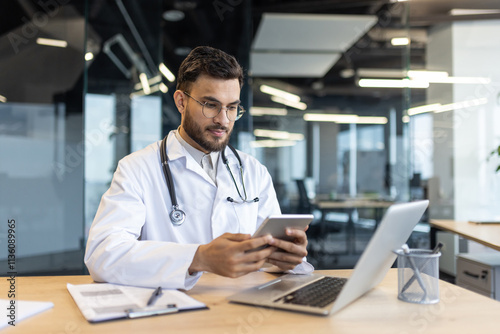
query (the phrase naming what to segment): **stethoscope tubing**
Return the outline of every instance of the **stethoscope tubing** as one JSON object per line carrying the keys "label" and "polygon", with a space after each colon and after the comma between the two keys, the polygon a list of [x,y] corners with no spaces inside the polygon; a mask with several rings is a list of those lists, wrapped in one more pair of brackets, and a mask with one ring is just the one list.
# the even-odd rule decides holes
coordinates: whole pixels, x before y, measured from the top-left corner
{"label": "stethoscope tubing", "polygon": [[[168,155],[166,152],[166,146],[167,136],[161,141],[160,148],[160,152],[161,164],[163,172],[169,193],[172,205],[172,210],[169,215],[172,223],[177,226],[182,225],[185,219],[186,215],[179,207],[176,194],[171,171],[169,165],[169,160]],[[228,146],[234,154],[237,159],[239,164],[240,174],[244,196],[241,194],[238,186],[229,166],[229,164],[224,148],[221,152],[221,156],[222,160],[230,174],[239,195],[242,201],[237,201],[230,197],[227,197],[227,201],[233,203],[248,203],[259,202],[258,196],[251,200],[247,200],[247,196],[243,178],[243,168],[241,159],[235,148],[229,144],[226,146]]]}

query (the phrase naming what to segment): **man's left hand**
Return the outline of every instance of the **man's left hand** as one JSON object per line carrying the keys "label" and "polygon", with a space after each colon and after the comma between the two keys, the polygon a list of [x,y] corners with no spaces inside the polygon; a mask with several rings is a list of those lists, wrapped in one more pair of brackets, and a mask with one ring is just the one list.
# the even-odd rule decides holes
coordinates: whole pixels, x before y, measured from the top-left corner
{"label": "man's left hand", "polygon": [[297,229],[287,228],[286,234],[294,239],[292,242],[274,238],[269,243],[270,245],[279,248],[269,256],[267,262],[276,266],[284,270],[293,270],[298,264],[302,263],[303,259],[307,254],[307,249],[306,249],[308,241],[305,231]]}

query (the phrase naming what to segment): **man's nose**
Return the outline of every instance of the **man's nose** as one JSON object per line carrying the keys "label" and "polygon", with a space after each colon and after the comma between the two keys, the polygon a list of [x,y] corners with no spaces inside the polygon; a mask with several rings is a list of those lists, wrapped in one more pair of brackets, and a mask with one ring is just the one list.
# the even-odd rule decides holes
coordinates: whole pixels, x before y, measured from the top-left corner
{"label": "man's nose", "polygon": [[219,124],[228,124],[231,122],[228,117],[228,107],[221,107],[221,109],[219,113],[218,113],[216,117],[214,117],[214,121]]}

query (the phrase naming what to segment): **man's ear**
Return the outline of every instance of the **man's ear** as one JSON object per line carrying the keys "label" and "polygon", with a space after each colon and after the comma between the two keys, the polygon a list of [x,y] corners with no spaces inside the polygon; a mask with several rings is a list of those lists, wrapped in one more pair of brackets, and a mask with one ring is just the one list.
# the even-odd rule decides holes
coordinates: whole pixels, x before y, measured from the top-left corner
{"label": "man's ear", "polygon": [[181,114],[183,114],[185,109],[186,101],[184,94],[179,90],[176,90],[173,96],[175,104],[178,110]]}

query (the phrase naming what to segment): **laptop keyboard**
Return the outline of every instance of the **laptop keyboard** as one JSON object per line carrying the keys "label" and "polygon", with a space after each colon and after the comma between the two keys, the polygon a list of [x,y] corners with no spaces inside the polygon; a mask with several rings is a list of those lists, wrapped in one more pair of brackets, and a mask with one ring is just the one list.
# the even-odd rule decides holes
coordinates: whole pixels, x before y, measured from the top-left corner
{"label": "laptop keyboard", "polygon": [[282,302],[286,304],[293,304],[317,307],[324,307],[335,300],[347,280],[346,278],[330,277],[324,277],[316,281],[275,300],[274,302]]}

